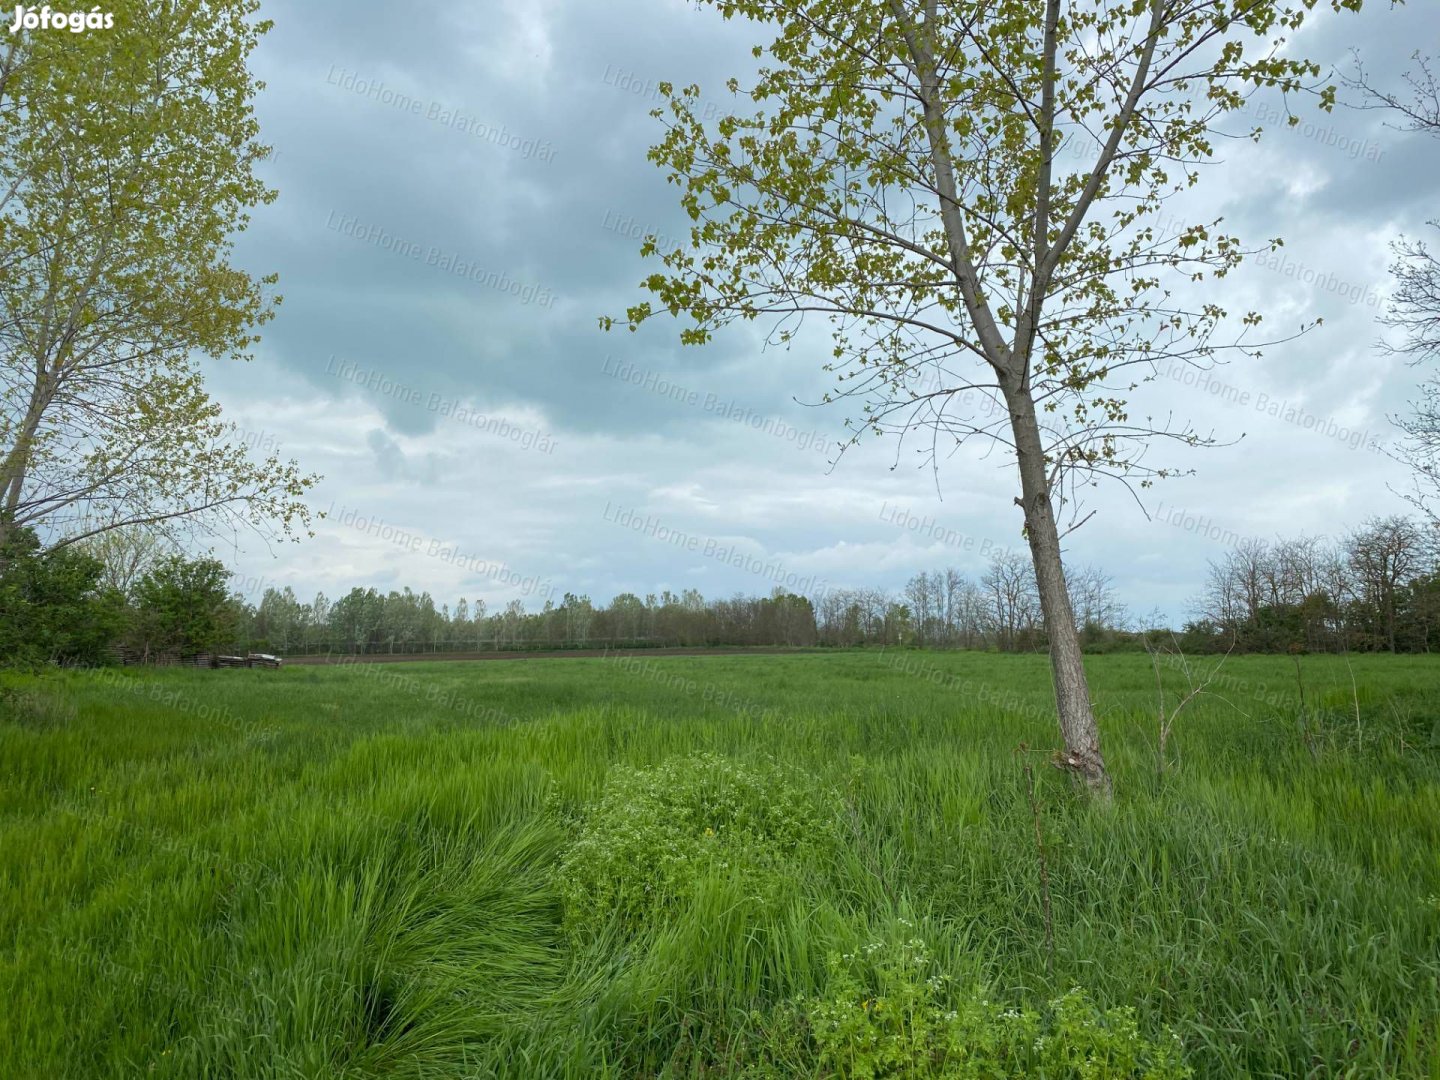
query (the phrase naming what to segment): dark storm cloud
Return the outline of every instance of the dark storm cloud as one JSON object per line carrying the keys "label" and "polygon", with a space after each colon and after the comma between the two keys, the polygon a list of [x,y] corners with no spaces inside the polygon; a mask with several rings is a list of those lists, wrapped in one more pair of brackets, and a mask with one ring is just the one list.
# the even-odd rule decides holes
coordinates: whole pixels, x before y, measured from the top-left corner
{"label": "dark storm cloud", "polygon": [[[695,77],[697,45],[714,45],[690,11],[655,12],[641,7],[583,8],[546,24],[554,31],[542,54],[516,59],[521,71],[533,60],[533,81],[479,64],[445,8],[418,9],[401,20],[381,5],[312,5],[280,16],[258,65],[269,86],[259,106],[266,138],[278,151],[266,171],[282,192],[280,204],[258,219],[241,248],[248,265],[280,271],[288,310],[267,337],[282,363],[312,378],[322,394],[336,390],[321,374],[332,357],[406,376],[424,392],[479,395],[492,402],[542,402],[556,421],[589,430],[627,430],[637,422],[683,430],[691,421],[647,397],[622,394],[600,370],[611,355],[678,372],[716,392],[744,365],[758,374],[744,383],[758,407],[791,410],[796,381],[761,361],[739,336],[703,352],[676,349],[673,324],[636,334],[597,332],[599,314],[618,314],[642,297],[637,284],[648,269],[638,255],[641,229],[680,237],[688,223],[658,170],[645,161],[645,150],[660,128],[649,116],[659,78]],[[429,430],[434,419],[383,399],[388,423],[411,433]],[[730,58],[720,52],[710,81],[718,84]],[[502,32],[515,16],[494,10],[494,29]]]}

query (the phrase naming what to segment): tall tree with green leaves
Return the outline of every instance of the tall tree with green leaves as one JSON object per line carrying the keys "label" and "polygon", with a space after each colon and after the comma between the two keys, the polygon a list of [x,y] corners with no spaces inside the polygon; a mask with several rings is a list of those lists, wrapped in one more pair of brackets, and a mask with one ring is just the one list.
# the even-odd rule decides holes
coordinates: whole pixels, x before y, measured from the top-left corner
{"label": "tall tree with green leaves", "polygon": [[[659,313],[686,317],[681,342],[701,345],[732,321],[766,319],[773,342],[790,346],[808,315],[830,323],[838,395],[864,399],[862,432],[929,430],[931,461],[942,442],[987,436],[1014,457],[1023,534],[1030,548],[1047,630],[1064,749],[1054,759],[1104,797],[1110,790],[1062,563],[1061,510],[1103,476],[1145,485],[1173,470],[1144,460],[1156,437],[1192,447],[1210,442],[1186,425],[1129,416],[1123,394],[1157,375],[1157,360],[1212,364],[1222,348],[1255,351],[1253,311],[1240,316],[1231,336],[1227,310],[1203,297],[1203,284],[1236,268],[1248,250],[1216,222],[1168,225],[1159,213],[1171,197],[1194,184],[1215,150],[1217,127],[1257,89],[1318,90],[1321,107],[1331,108],[1334,89],[1315,86],[1320,67],[1294,55],[1287,41],[1318,5],[1311,0],[710,0],[725,17],[743,16],[776,29],[751,84],[727,83],[739,105],[716,116],[697,86],[660,85],[666,133],[649,155],[668,174],[693,222],[688,243],[665,251],[649,236],[641,250],[664,264],[643,283],[654,297],[600,323],[637,327]],[[1362,0],[1325,0],[1327,8],[1358,10]],[[983,416],[964,403],[982,397]]]}
{"label": "tall tree with green leaves", "polygon": [[52,548],[137,523],[171,538],[252,526],[274,537],[310,526],[303,495],[316,479],[274,455],[259,461],[205,390],[196,358],[247,359],[257,328],[275,314],[274,275],[257,279],[229,263],[234,235],[246,227],[250,210],[275,198],[252,170],[269,149],[260,144],[251,102],[259,86],[248,70],[247,59],[270,23],[256,19],[258,0],[201,0],[186,4],[134,0],[114,6],[113,27],[76,33],[20,28],[0,50],[0,539],[14,527],[33,526]]}
{"label": "tall tree with green leaves", "polygon": [[160,558],[135,586],[133,622],[130,630],[133,646],[145,658],[169,652],[187,656],[234,646],[238,637],[240,608],[228,592],[227,584],[231,574],[218,560],[208,557],[189,558],[178,553]]}

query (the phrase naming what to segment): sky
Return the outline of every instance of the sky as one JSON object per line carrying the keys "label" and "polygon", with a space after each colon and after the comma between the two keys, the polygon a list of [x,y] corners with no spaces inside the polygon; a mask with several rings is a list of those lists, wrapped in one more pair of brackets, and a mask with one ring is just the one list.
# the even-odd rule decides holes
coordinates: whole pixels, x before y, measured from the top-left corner
{"label": "sky", "polygon": [[[730,74],[743,75],[768,31],[672,0],[380,4],[366,0],[312,0],[262,9],[276,23],[253,57],[261,138],[275,149],[261,173],[280,193],[237,239],[235,263],[256,274],[278,272],[284,301],[249,363],[205,361],[207,384],[246,442],[324,475],[307,500],[327,515],[299,545],[245,538],[216,552],[235,570],[234,588],[255,602],[269,586],[336,598],[355,586],[429,591],[438,603],[483,599],[492,612],[517,598],[532,610],[571,591],[603,604],[618,593],[697,589],[707,597],[849,587],[900,589],[915,572],[951,567],[977,577],[996,550],[1023,550],[1013,462],[977,443],[944,451],[931,469],[913,443],[873,437],[836,455],[859,408],[853,400],[821,405],[829,343],[820,335],[768,349],[756,327],[733,328],[702,348],[681,346],[673,319],[603,333],[597,321],[645,298],[640,236],[685,237],[688,223],[674,188],[645,155],[662,130],[651,116],[662,79],[719,91]],[[1131,611],[1186,618],[1214,560],[1241,538],[1342,534],[1371,516],[1405,512],[1406,470],[1384,451],[1423,374],[1379,349],[1394,238],[1423,236],[1440,209],[1440,140],[1401,130],[1385,112],[1295,106],[1304,123],[1286,128],[1278,96],[1257,96],[1224,130],[1267,129],[1262,141],[1223,140],[1219,159],[1168,213],[1191,222],[1218,217],[1246,242],[1284,237],[1284,249],[1226,278],[1222,303],[1263,313],[1272,334],[1324,319],[1309,335],[1207,373],[1165,364],[1135,406],[1189,422],[1225,445],[1165,452],[1165,461],[1188,472],[1141,493],[1105,485],[1085,497],[1086,524],[1066,537],[1066,560],[1105,567]],[[1397,87],[1415,49],[1440,52],[1440,15],[1429,2],[1315,19],[1294,42],[1298,51],[1345,72],[1358,54],[1375,80]]]}

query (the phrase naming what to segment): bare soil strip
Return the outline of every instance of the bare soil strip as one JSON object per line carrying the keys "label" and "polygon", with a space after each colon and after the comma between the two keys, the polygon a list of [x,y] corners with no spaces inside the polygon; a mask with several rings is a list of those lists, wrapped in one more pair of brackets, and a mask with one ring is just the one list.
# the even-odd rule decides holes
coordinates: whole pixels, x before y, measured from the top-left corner
{"label": "bare soil strip", "polygon": [[516,650],[477,652],[389,654],[342,654],[284,657],[285,665],[322,665],[366,663],[513,660],[580,658],[619,656],[640,658],[666,656],[707,656],[818,653],[834,651],[820,648],[757,646],[756,647],[672,648],[537,650]]}

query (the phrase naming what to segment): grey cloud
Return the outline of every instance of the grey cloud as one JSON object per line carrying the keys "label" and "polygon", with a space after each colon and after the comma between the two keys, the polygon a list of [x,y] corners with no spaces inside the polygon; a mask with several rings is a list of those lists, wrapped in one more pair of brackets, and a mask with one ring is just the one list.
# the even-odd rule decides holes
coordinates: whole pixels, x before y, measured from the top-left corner
{"label": "grey cloud", "polygon": [[[769,588],[751,575],[682,553],[602,521],[607,498],[656,514],[697,535],[730,537],[838,584],[899,585],[910,572],[949,563],[979,569],[975,556],[878,520],[882,505],[898,505],[960,532],[1002,541],[1017,535],[1009,469],[971,449],[943,461],[940,484],[892,440],[867,440],[831,471],[790,432],[842,437],[858,403],[807,409],[829,386],[824,328],[812,327],[791,350],[765,350],[755,327],[740,327],[703,349],[681,349],[673,321],[602,335],[595,320],[644,298],[637,231],[683,238],[689,223],[663,173],[644,158],[662,128],[648,116],[659,79],[701,83],[710,93],[751,64],[747,44],[766,32],[679,5],[566,3],[532,9],[322,2],[280,9],[256,62],[268,85],[257,106],[280,200],[258,211],[236,254],[247,268],[279,272],[286,303],[263,337],[264,378],[221,378],[226,411],[269,430],[268,407],[278,393],[295,400],[295,429],[277,431],[285,447],[310,447],[301,464],[327,473],[326,490],[358,507],[595,597],[695,584],[719,593]],[[1259,147],[1232,144],[1195,193],[1196,221],[1219,213],[1247,241],[1284,234],[1286,257],[1368,288],[1384,286],[1388,232],[1434,216],[1435,145],[1383,128],[1383,117],[1341,109],[1326,117],[1305,102],[1310,130],[1269,130]],[[1387,505],[1386,481],[1403,475],[1375,455],[1353,452],[1341,441],[1186,387],[1154,386],[1136,398],[1157,416],[1173,410],[1229,437],[1249,432],[1240,446],[1178,455],[1201,475],[1157,494],[1247,533],[1336,527]],[[1307,338],[1221,370],[1239,386],[1376,428],[1410,396],[1415,376],[1375,357],[1376,309],[1282,271],[1253,265],[1206,294],[1234,310],[1258,307],[1279,331],[1320,314],[1327,325]],[[1093,496],[1097,517],[1069,540],[1075,558],[1109,566],[1135,609],[1181,610],[1217,549],[1203,537],[1146,520],[1119,488]],[[300,548],[292,563],[302,592],[366,583],[504,598],[493,582],[467,580],[460,569],[325,533],[342,559]],[[1343,63],[1352,45],[1394,72],[1434,17],[1412,4],[1406,13],[1323,20],[1301,40],[1327,63]],[[554,454],[538,454],[426,408],[431,395],[536,419],[556,439]],[[1346,504],[1339,508],[1297,493],[1297,474],[1339,478]],[[326,372],[336,357],[415,393],[384,392]],[[544,19],[545,43],[511,35],[519,18]],[[660,383],[727,404],[710,408],[657,389]],[[1298,197],[1286,185],[1304,172],[1324,181]],[[549,305],[517,294],[532,285],[555,297]],[[639,382],[614,374],[619,363],[643,372]]]}

